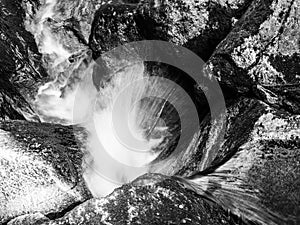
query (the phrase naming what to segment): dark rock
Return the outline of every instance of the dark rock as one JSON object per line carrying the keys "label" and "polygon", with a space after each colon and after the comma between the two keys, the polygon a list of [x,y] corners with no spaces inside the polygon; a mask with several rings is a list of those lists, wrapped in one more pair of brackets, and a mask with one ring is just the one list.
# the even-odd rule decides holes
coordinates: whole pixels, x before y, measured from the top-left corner
{"label": "dark rock", "polygon": [[[255,197],[257,202],[266,208],[277,213],[281,218],[286,219],[286,224],[298,224],[300,220],[299,214],[300,204],[300,191],[299,187],[300,177],[300,171],[299,167],[300,157],[300,116],[294,116],[282,111],[275,110],[264,103],[256,100],[242,99],[228,107],[227,121],[224,141],[221,144],[221,149],[214,149],[215,146],[213,142],[207,138],[209,130],[211,127],[209,119],[204,120],[202,125],[203,129],[199,132],[199,136],[196,140],[193,148],[179,156],[174,156],[177,160],[171,165],[162,169],[158,165],[158,170],[163,173],[172,175],[176,173],[182,176],[194,174],[201,170],[188,178],[191,179],[213,190],[213,193],[217,199],[223,199],[227,206],[237,209],[236,215],[244,210],[239,195],[226,194],[223,190],[228,190],[233,193],[245,193],[248,188]],[[205,154],[208,154],[208,167],[204,167],[206,161],[203,161]],[[160,164],[165,165],[172,161],[172,159],[167,159]]]}
{"label": "dark rock", "polygon": [[1,92],[0,103],[1,107],[0,118],[5,119],[25,119],[39,121],[38,117],[31,108],[28,102],[33,99],[39,86],[47,75],[41,64],[41,56],[39,53],[33,37],[25,28],[23,22],[25,17],[25,13],[19,1],[7,1],[5,0],[0,2],[0,50],[2,54],[0,58],[0,94]]}
{"label": "dark rock", "polygon": [[[259,117],[262,116],[267,106],[262,102],[245,98],[241,98],[233,101],[227,104],[227,112],[225,120],[226,124],[222,124],[214,122],[213,126],[209,113],[201,122],[199,130],[195,134],[192,142],[191,142],[186,150],[178,151],[177,155],[173,154],[168,158],[153,166],[154,171],[169,175],[177,175],[186,176],[196,171],[201,171],[213,162],[214,165],[219,165],[216,161],[215,157],[217,157],[219,162],[220,162],[234,155],[238,148],[247,141],[252,131],[253,126]],[[209,135],[212,129],[219,130],[223,127],[225,133],[224,138],[219,145],[216,145],[216,141],[215,137]],[[203,159],[208,152],[209,156],[204,163]],[[243,136],[240,135],[242,132]]]}
{"label": "dark rock", "polygon": [[218,78],[220,82],[240,92],[252,92],[260,99],[274,106],[288,110],[294,113],[299,113],[299,105],[300,61],[299,39],[300,35],[299,28],[299,1],[288,0],[280,1],[273,0],[263,1],[256,0],[247,11],[240,20],[236,23],[235,27],[225,39],[220,44],[209,61],[208,68]]}
{"label": "dark rock", "polygon": [[0,83],[0,118],[3,120],[9,120],[7,119],[16,120],[22,120],[39,121],[39,118],[35,113],[28,102],[26,100],[10,82],[9,80],[3,79]]}
{"label": "dark rock", "polygon": [[10,221],[7,225],[30,225],[34,224],[37,225],[42,224],[47,221],[49,221],[49,218],[46,217],[40,213],[37,213],[33,214],[29,214],[20,216]]}
{"label": "dark rock", "polygon": [[228,33],[232,27],[234,18],[239,18],[251,2],[247,0],[241,1],[194,1],[170,0],[154,1],[150,0],[148,1],[142,1],[138,4],[107,4],[100,8],[95,15],[90,38],[90,45],[94,54],[94,58],[98,58],[100,54],[122,44],[133,41],[144,40],[162,40],[186,47],[198,54],[202,59],[207,60],[216,46]]}
{"label": "dark rock", "polygon": [[[87,44],[90,33],[94,12],[102,5],[107,4],[108,1],[86,0],[88,1],[73,1],[69,0],[65,1],[61,0],[57,0],[55,5],[53,9],[54,13],[50,19],[49,17],[49,22],[56,23],[56,25],[66,32],[70,32],[76,40],[84,44]],[[48,5],[42,0],[23,0],[22,3],[26,13],[27,18],[26,19],[28,23],[34,23],[39,21],[34,21],[41,15],[38,15],[40,10],[44,9]]]}
{"label": "dark rock", "polygon": [[78,39],[82,41],[86,44],[88,43],[88,39],[90,34],[92,22],[94,14],[99,7],[105,4],[109,1],[87,0],[89,1],[75,1],[69,0],[67,1],[59,0],[56,6],[56,10],[59,12],[54,18],[57,22],[64,21],[64,27],[73,31],[75,35],[77,35]]}
{"label": "dark rock", "polygon": [[1,150],[0,165],[0,174],[1,178],[0,193],[0,222],[3,223],[23,214],[39,212],[52,218],[57,218],[62,213],[80,203],[91,197],[89,192],[86,187],[82,177],[82,163],[85,134],[84,130],[74,127],[66,127],[59,125],[35,123],[16,121],[0,122],[0,145]]}
{"label": "dark rock", "polygon": [[[142,1],[138,4],[107,4],[103,6],[97,11],[93,22],[89,45],[93,52],[93,58],[98,60],[101,54],[105,53],[120,45],[130,42],[142,40],[162,40],[186,47],[198,54],[202,59],[207,60],[217,45],[228,33],[232,27],[232,21],[234,17],[239,18],[246,9],[250,1],[181,1],[167,1]],[[202,90],[199,90],[195,82],[189,75],[184,73],[178,69],[165,64],[150,62],[145,62],[145,71],[151,75],[156,75],[166,77],[179,84],[191,97],[197,107],[200,119],[209,111],[208,105]],[[101,86],[102,77],[98,76],[108,73],[106,69],[95,73],[93,77],[94,83],[96,87]],[[135,57],[131,55],[124,59],[128,63],[132,63]],[[105,62],[111,66],[114,62],[110,59]],[[115,60],[122,64],[123,60]],[[169,58],[175,58],[171,53]],[[115,71],[119,68],[112,67]],[[166,52],[164,48],[160,51]]]}
{"label": "dark rock", "polygon": [[36,45],[34,38],[25,28],[24,24],[25,14],[20,1],[12,0],[14,1],[4,0],[0,4],[0,25],[0,46],[2,54],[0,60],[1,66],[0,64],[1,79],[9,79],[12,83],[21,93],[25,97],[31,97],[35,94],[38,87],[41,83],[42,79],[46,77],[47,75],[41,64],[41,56]]}
{"label": "dark rock", "polygon": [[243,224],[239,219],[233,217],[217,205],[199,197],[193,192],[184,188],[179,182],[171,178],[161,175],[149,174],[138,178],[130,184],[125,185],[120,188],[116,189],[113,193],[106,197],[101,199],[93,199],[88,201],[77,207],[63,217],[54,221],[44,223],[47,224],[112,224],[202,224]]}

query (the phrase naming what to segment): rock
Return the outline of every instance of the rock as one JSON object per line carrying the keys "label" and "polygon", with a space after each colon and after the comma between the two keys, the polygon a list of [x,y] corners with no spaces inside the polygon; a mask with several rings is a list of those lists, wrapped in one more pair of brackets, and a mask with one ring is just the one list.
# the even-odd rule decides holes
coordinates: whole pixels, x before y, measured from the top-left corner
{"label": "rock", "polygon": [[[99,8],[95,15],[90,36],[89,45],[93,52],[93,58],[99,62],[100,55],[109,51],[120,45],[130,42],[144,40],[161,40],[184,46],[198,54],[202,59],[207,60],[217,45],[228,33],[233,25],[232,19],[235,17],[239,18],[249,5],[250,1],[192,1],[172,1],[164,0],[162,1],[142,1],[138,4],[121,4],[117,3],[107,4]],[[156,62],[145,62],[145,71],[151,75],[156,75],[168,78],[182,86],[196,104],[201,119],[209,110],[205,96],[202,91],[197,86],[192,78],[178,69],[168,65]],[[103,77],[109,69],[93,73],[93,79],[94,83],[97,88],[102,85]],[[128,64],[132,63],[131,58],[127,57],[124,61],[127,60]],[[107,64],[115,64],[108,60]],[[170,58],[174,58],[174,55],[170,54]],[[114,73],[110,73],[107,77],[109,77]],[[232,93],[225,93],[226,96]],[[123,61],[119,60],[121,65]]]}
{"label": "rock", "polygon": [[49,218],[46,217],[40,213],[37,213],[33,214],[29,214],[20,216],[10,221],[7,225],[30,225],[34,224],[37,225],[42,224],[47,221],[49,221]]}
{"label": "rock", "polygon": [[[236,214],[243,213],[244,209],[250,208],[250,205],[246,208],[241,201],[243,193],[246,194],[248,189],[252,194],[256,203],[278,214],[280,218],[286,219],[285,224],[298,224],[300,220],[300,197],[300,191],[299,187],[300,177],[300,116],[277,110],[260,101],[243,98],[229,105],[227,113],[227,122],[225,130],[225,137],[221,144],[221,149],[215,149],[215,139],[210,140],[207,138],[208,133],[211,128],[210,118],[208,116],[202,123],[198,137],[188,150],[179,155],[174,155],[168,159],[162,161],[154,167],[154,171],[170,175],[177,174],[188,178],[203,186],[205,190],[211,190],[217,199],[221,199],[232,212]],[[225,190],[230,191],[229,195]],[[231,193],[237,193],[235,196]]]}
{"label": "rock", "polygon": [[57,224],[74,224],[78,225],[83,224],[174,224],[242,224],[239,219],[234,217],[214,203],[208,202],[198,196],[193,192],[187,190],[174,179],[162,175],[154,174],[149,174],[138,178],[130,184],[124,185],[105,198],[97,199],[92,199],[84,203],[68,213],[62,218],[46,223],[52,225]]}
{"label": "rock", "polygon": [[[231,181],[240,187],[247,186],[254,188],[258,193],[259,202],[269,209],[279,214],[281,218],[286,219],[286,224],[299,224],[300,220],[300,166],[300,115],[293,116],[287,113],[265,107],[261,107],[262,113],[255,121],[253,125],[249,124],[252,128],[249,136],[245,142],[240,146],[235,154],[225,163],[215,171],[225,171],[226,176],[230,177]],[[232,140],[238,140],[240,137],[231,135]],[[229,159],[230,153],[226,154],[219,152]],[[223,186],[223,182],[215,181],[219,185]],[[238,129],[236,135],[241,134],[243,131],[238,132]],[[218,157],[213,164],[219,162]],[[234,150],[234,141],[231,145]]]}
{"label": "rock", "polygon": [[10,119],[15,120],[20,120],[39,121],[39,118],[35,113],[28,102],[26,100],[18,91],[9,81],[4,79],[0,81],[0,117],[2,120],[6,120]]}
{"label": "rock", "polygon": [[230,33],[220,44],[209,61],[207,67],[220,82],[242,93],[248,92],[253,93],[260,99],[276,107],[286,109],[293,113],[300,113],[299,107],[300,59],[299,36],[300,38],[299,26],[300,22],[299,1],[288,0],[280,1],[273,0],[263,1],[256,0],[237,23],[234,28]]}
{"label": "rock", "polygon": [[1,65],[0,67],[1,79],[9,79],[16,88],[26,98],[33,97],[35,94],[39,85],[41,84],[43,79],[47,77],[47,75],[41,63],[41,56],[36,45],[34,38],[25,28],[24,23],[25,14],[20,1],[13,0],[13,1],[5,0],[0,3],[0,43],[0,48],[2,53],[0,61]]}
{"label": "rock", "polygon": [[[22,5],[26,13],[26,23],[37,23],[36,19],[42,15],[38,15],[40,10],[41,11],[49,5],[54,4],[53,11],[54,12],[51,17],[52,23],[56,23],[56,25],[66,32],[70,32],[74,37],[74,39],[84,44],[87,44],[90,33],[94,12],[102,5],[106,4],[110,1],[102,1],[100,2],[96,0],[78,1],[70,1],[54,0],[47,3],[43,0],[23,0]],[[31,30],[30,25],[27,29]]]}
{"label": "rock", "polygon": [[169,0],[156,1],[148,0],[135,4],[130,3],[126,4],[108,4],[103,6],[96,12],[93,24],[89,43],[94,55],[95,60],[104,52],[110,50],[114,47],[128,42],[142,40],[162,40],[186,47],[198,54],[203,60],[207,60],[217,45],[228,33],[232,27],[233,21],[241,16],[246,9],[250,2],[249,0],[235,1],[211,1],[203,0],[199,1]]}
{"label": "rock", "polygon": [[38,50],[33,37],[24,27],[23,20],[25,17],[25,13],[19,1],[7,1],[5,0],[0,2],[0,49],[2,54],[0,60],[0,104],[1,112],[0,119],[24,119],[36,121],[40,120],[30,106],[29,101],[33,99],[39,86],[47,75],[41,64],[41,56]]}
{"label": "rock", "polygon": [[80,82],[89,72],[89,68],[92,62],[91,51],[88,46],[88,38],[90,31],[94,13],[101,4],[105,4],[106,0],[102,2],[93,0],[85,1],[78,0],[76,1],[69,1],[53,0],[44,2],[40,5],[27,2],[23,6],[28,13],[25,21],[26,29],[33,34],[40,51],[43,55],[42,60],[43,64],[49,75],[48,83],[41,87],[32,105],[41,118],[42,121],[59,123],[64,124],[72,124],[72,106],[71,100],[77,87]]}
{"label": "rock", "polygon": [[58,22],[63,22],[65,29],[72,31],[76,36],[77,34],[78,39],[87,44],[91,29],[94,13],[99,9],[101,5],[108,4],[106,3],[110,1],[87,0],[89,1],[70,1],[72,0],[67,1],[59,0],[56,6],[57,10],[59,13],[55,16],[54,20]]}
{"label": "rock", "polygon": [[58,125],[17,121],[0,122],[0,147],[1,151],[0,164],[0,174],[1,178],[0,191],[0,224],[21,215],[31,213],[41,213],[50,218],[56,218],[78,204],[91,197],[90,193],[86,187],[82,177],[82,163],[84,142],[86,134],[83,129],[62,126]]}

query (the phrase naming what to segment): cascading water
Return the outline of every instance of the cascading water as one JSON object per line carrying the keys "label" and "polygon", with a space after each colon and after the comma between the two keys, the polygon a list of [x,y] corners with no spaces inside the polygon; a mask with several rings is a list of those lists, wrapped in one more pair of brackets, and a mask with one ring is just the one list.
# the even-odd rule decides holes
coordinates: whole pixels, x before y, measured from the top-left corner
{"label": "cascading water", "polygon": [[[167,132],[167,128],[158,116],[163,104],[161,100],[154,101],[144,104],[140,100],[152,94],[164,97],[169,94],[170,90],[155,89],[155,84],[148,79],[144,79],[142,84],[130,86],[124,96],[123,88],[145,77],[144,67],[141,63],[132,65],[118,73],[108,82],[104,82],[104,87],[98,92],[92,81],[93,68],[96,63],[91,61],[86,49],[81,50],[79,59],[75,62],[70,62],[69,58],[78,53],[67,50],[53,31],[48,21],[55,16],[57,0],[47,0],[45,4],[37,14],[35,19],[27,22],[27,27],[34,35],[40,51],[43,55],[43,60],[52,80],[39,88],[34,105],[43,121],[48,122],[58,122],[64,124],[79,124],[85,127],[89,132],[88,148],[86,156],[84,177],[87,184],[94,196],[104,196],[123,183],[128,182],[147,172],[149,163],[156,158],[159,153],[152,150],[162,142]],[[144,152],[140,153],[134,152],[119,139],[112,125],[113,104],[119,96],[123,94],[122,106],[128,114],[128,125],[133,136],[141,141]],[[102,155],[108,151],[114,160],[119,161],[118,165],[111,166]],[[74,99],[80,103],[80,108],[74,113]],[[131,166],[139,166],[139,170],[127,169]],[[116,117],[124,120],[124,115],[120,113]],[[102,174],[104,169],[109,172],[108,177]],[[101,143],[97,143],[99,138]]]}
{"label": "cascading water", "polygon": [[56,7],[59,2],[56,0],[47,0],[41,8],[36,14],[33,19],[27,19],[26,24],[26,29],[33,33],[40,52],[42,53],[44,66],[50,76],[50,82],[40,87],[34,103],[33,103],[42,120],[48,122],[58,122],[64,124],[71,124],[73,114],[72,109],[74,101],[75,90],[78,85],[77,81],[83,78],[86,70],[89,70],[89,62],[91,61],[86,47],[70,49],[72,48],[67,49],[61,42],[60,36],[55,31],[55,27],[50,23],[56,16],[59,17]]}

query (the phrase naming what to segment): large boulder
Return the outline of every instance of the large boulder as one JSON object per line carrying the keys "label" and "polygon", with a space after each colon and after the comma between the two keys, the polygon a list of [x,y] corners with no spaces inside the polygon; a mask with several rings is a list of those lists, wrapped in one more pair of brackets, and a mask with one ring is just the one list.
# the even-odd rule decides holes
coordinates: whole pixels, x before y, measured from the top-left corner
{"label": "large boulder", "polygon": [[[176,174],[190,179],[205,186],[207,190],[211,189],[216,198],[226,203],[225,205],[233,210],[238,209],[236,213],[242,212],[246,208],[241,201],[241,197],[238,193],[242,193],[249,189],[256,199],[255,201],[284,218],[287,219],[286,223],[290,222],[299,223],[300,219],[299,215],[300,203],[300,190],[299,186],[300,178],[300,171],[299,167],[300,157],[300,116],[277,110],[260,101],[242,98],[228,107],[226,119],[225,136],[220,148],[216,149],[215,139],[208,139],[208,134],[211,129],[211,122],[209,117],[203,120],[200,130],[188,149],[180,154],[174,155],[162,161],[153,167],[153,171],[165,174],[172,175]],[[224,190],[237,193],[237,196],[231,194],[227,194]],[[221,126],[215,124],[212,126]]]}
{"label": "large boulder", "polygon": [[0,122],[0,147],[1,151],[0,164],[0,222],[3,223],[20,215],[39,212],[52,218],[56,218],[67,210],[91,197],[90,193],[86,187],[82,177],[82,167],[83,151],[85,136],[85,132],[80,128],[65,127],[60,125],[46,124],[17,121]]}
{"label": "large boulder", "polygon": [[242,93],[246,92],[251,94],[274,106],[286,109],[294,113],[300,113],[299,87],[300,81],[300,52],[299,43],[300,31],[299,22],[300,14],[299,9],[300,5],[299,1],[285,0],[281,1],[273,0],[264,1],[256,0],[237,23],[234,28],[230,33],[220,44],[210,59],[207,67],[220,82]]}
{"label": "large boulder", "polygon": [[76,225],[85,224],[147,224],[232,224],[243,224],[238,218],[233,216],[219,206],[200,197],[192,191],[186,189],[176,180],[168,177],[156,174],[149,174],[138,178],[130,184],[125,185],[120,188],[116,189],[113,193],[106,197],[101,199],[92,199],[77,207],[60,219],[44,223],[45,224],[72,224]]}
{"label": "large boulder", "polygon": [[37,225],[42,224],[47,221],[49,221],[49,218],[46,217],[40,213],[35,213],[33,214],[28,214],[20,216],[12,220],[7,223],[9,225],[33,225],[31,224]]}
{"label": "large boulder", "polygon": [[209,1],[205,0],[197,1],[173,0],[163,0],[161,1],[147,0],[142,1],[138,4],[126,3],[119,3],[107,4],[103,6],[96,12],[92,28],[90,39],[90,45],[96,59],[102,53],[122,44],[133,41],[144,40],[162,40],[186,47],[198,54],[203,60],[207,60],[216,46],[228,33],[231,29],[236,19],[240,17],[246,9],[251,1],[250,0],[234,1]]}

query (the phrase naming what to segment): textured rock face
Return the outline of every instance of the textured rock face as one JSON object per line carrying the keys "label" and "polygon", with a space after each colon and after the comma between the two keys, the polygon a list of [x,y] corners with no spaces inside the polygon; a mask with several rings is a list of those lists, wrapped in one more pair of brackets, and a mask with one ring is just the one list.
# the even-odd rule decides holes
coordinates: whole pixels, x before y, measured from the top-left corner
{"label": "textured rock face", "polygon": [[160,175],[148,174],[137,179],[130,184],[117,189],[110,195],[105,198],[99,199],[92,199],[77,207],[62,218],[57,220],[45,223],[46,224],[104,224],[239,224],[237,218],[230,217],[230,214],[216,205],[200,198],[192,192],[187,190],[176,181],[168,177]]}
{"label": "textured rock face", "polygon": [[[41,0],[27,1],[25,0],[21,2],[26,14],[27,23],[31,21],[36,19],[37,14],[39,14],[39,10],[53,4],[53,11],[54,13],[51,18],[52,21],[48,21],[56,24],[57,31],[62,32],[64,31],[65,38],[69,35],[73,36],[75,40],[72,41],[78,41],[83,44],[87,44],[90,33],[92,22],[94,16],[94,12],[102,5],[106,4],[109,1],[99,1],[95,0],[81,1],[78,0],[74,1],[69,0],[65,1],[59,0],[50,0],[46,5],[45,1]],[[65,44],[72,44],[70,42]],[[70,37],[69,41],[72,40]],[[30,27],[27,28],[30,29]]]}
{"label": "textured rock face", "polygon": [[282,107],[290,111],[299,113],[299,86],[300,78],[299,73],[300,69],[299,64],[300,60],[299,51],[299,29],[299,1],[286,0],[282,1],[255,1],[235,26],[231,33],[220,44],[211,58],[208,67],[221,82],[241,92],[247,92],[252,91],[261,99],[272,105]]}
{"label": "textured rock face", "polygon": [[[54,217],[68,208],[73,205],[88,199],[90,195],[84,184],[82,177],[81,165],[82,161],[82,147],[76,140],[71,127],[67,127],[56,125],[15,121],[1,122],[0,127],[0,146],[1,150],[0,165],[1,182],[0,187],[0,219],[1,223],[5,222],[22,214],[38,212]],[[80,129],[75,128],[75,132],[78,140],[84,140],[84,132]]]}
{"label": "textured rock face", "polygon": [[41,56],[38,51],[36,44],[32,35],[25,29],[24,24],[25,13],[19,1],[9,1],[3,0],[0,4],[1,9],[0,14],[1,21],[0,32],[0,46],[2,54],[0,59],[1,65],[0,67],[1,79],[8,79],[20,90],[22,94],[26,94],[31,95],[37,88],[41,79],[47,76],[41,64]]}
{"label": "textured rock face", "polygon": [[246,0],[242,1],[181,1],[173,0],[151,1],[143,1],[139,4],[108,4],[100,8],[96,13],[92,28],[92,32],[90,38],[90,45],[93,51],[95,59],[102,53],[120,44],[132,41],[158,39],[172,42],[172,43],[185,46],[199,54],[206,61],[216,46],[228,33],[232,27],[234,19],[240,17],[247,7],[250,1]]}
{"label": "textured rock face", "polygon": [[7,1],[5,0],[0,2],[0,48],[1,52],[0,63],[0,80],[1,84],[0,91],[0,103],[1,113],[0,117],[3,119],[19,119],[38,120],[38,118],[32,110],[26,100],[32,99],[42,81],[47,75],[41,64],[41,56],[38,51],[36,44],[33,37],[25,28],[23,24],[23,20],[25,17],[25,13],[21,6],[21,2],[17,1]]}
{"label": "textured rock face", "polygon": [[38,117],[32,109],[30,105],[25,99],[11,83],[7,80],[4,80],[0,81],[0,118],[4,120],[12,119],[13,120],[23,120],[27,119],[28,120],[39,121]]}
{"label": "textured rock face", "polygon": [[[300,156],[300,117],[281,111],[275,109],[260,101],[243,98],[228,105],[226,122],[225,136],[220,149],[215,150],[214,140],[208,139],[208,134],[211,128],[210,116],[203,120],[200,131],[196,136],[195,140],[187,150],[178,155],[173,156],[162,161],[153,167],[154,171],[170,175],[178,174],[185,177],[195,173],[197,171],[203,171],[190,177],[201,184],[206,183],[207,186],[215,190],[213,192],[217,199],[228,198],[222,191],[222,189],[235,190],[245,190],[246,186],[253,190],[260,190],[255,194],[258,198],[258,201],[267,208],[276,212],[296,224],[300,221],[299,213],[300,191],[298,187],[300,180],[300,172],[299,168]],[[234,207],[237,211],[241,207],[238,198],[231,196]],[[210,163],[207,169],[203,168],[203,159],[207,152]],[[210,174],[215,172],[216,176]]]}
{"label": "textured rock face", "polygon": [[23,215],[12,220],[7,224],[10,225],[30,225],[34,224],[37,225],[42,224],[47,221],[49,221],[49,218],[46,217],[40,213],[36,213],[34,214],[29,214]]}
{"label": "textured rock face", "polygon": [[59,0],[56,6],[57,9],[60,13],[56,15],[56,18],[53,18],[58,22],[63,22],[64,26],[66,30],[70,29],[77,37],[81,41],[87,44],[90,33],[92,23],[94,16],[94,12],[102,5],[109,1],[88,0],[90,1],[75,1],[69,0],[67,1]]}
{"label": "textured rock face", "polygon": [[[296,224],[300,222],[299,211],[299,198],[300,194],[299,190],[300,174],[299,166],[300,158],[300,132],[299,128],[300,124],[300,117],[291,115],[285,112],[275,110],[263,103],[252,100],[243,100],[229,108],[226,136],[223,144],[211,166],[201,174],[209,173],[215,169],[215,173],[220,174],[219,178],[213,177],[208,179],[214,186],[224,188],[229,188],[233,185],[232,189],[237,188],[249,187],[259,190],[257,195],[260,202],[270,209],[280,214],[284,218]],[[218,197],[217,190],[213,193]],[[199,137],[203,137],[203,132]]]}

